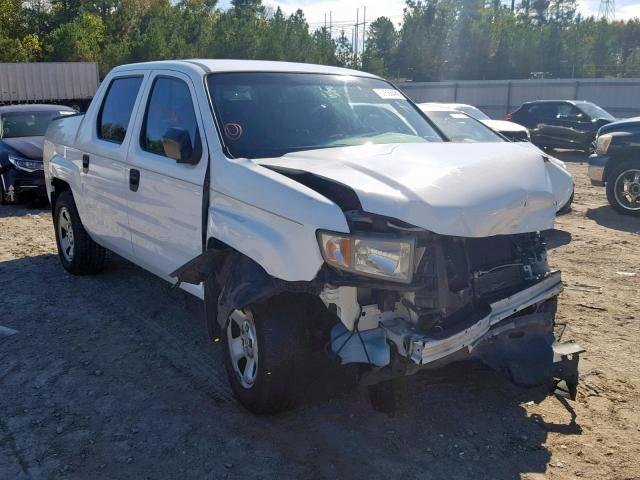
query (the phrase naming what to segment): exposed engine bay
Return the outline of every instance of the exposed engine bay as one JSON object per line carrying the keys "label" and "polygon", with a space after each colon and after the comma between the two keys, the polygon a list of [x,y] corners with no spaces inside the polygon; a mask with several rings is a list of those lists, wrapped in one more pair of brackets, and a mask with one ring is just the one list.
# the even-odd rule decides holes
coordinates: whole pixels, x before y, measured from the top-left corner
{"label": "exposed engine bay", "polygon": [[[558,295],[562,289],[560,273],[549,271],[545,244],[538,233],[505,235],[482,238],[464,238],[438,235],[391,220],[357,212],[347,212],[352,232],[376,230],[414,236],[416,251],[412,281],[407,285],[380,285],[359,283],[354,286],[327,285],[319,295],[325,304],[341,321],[331,331],[331,348],[344,364],[361,363],[377,367],[364,382],[374,383],[402,374],[411,374],[423,367],[440,365],[467,358],[476,358],[507,375],[518,384],[531,386],[543,383],[554,376],[554,356],[559,363],[582,350],[577,346],[564,347],[564,354],[555,355],[554,319]],[[576,393],[577,369],[566,380],[571,397]]]}

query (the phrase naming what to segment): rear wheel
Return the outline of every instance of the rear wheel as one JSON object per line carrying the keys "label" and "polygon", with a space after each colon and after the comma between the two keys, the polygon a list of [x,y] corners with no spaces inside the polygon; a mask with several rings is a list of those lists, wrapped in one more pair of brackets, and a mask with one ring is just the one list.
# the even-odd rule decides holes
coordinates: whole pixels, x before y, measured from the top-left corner
{"label": "rear wheel", "polygon": [[608,201],[614,209],[621,213],[636,216],[640,216],[640,160],[632,160],[624,163],[615,168],[608,177],[606,188]]}
{"label": "rear wheel", "polygon": [[7,204],[5,196],[5,193],[2,181],[0,178],[0,205],[5,205]]}
{"label": "rear wheel", "polygon": [[232,389],[239,402],[250,411],[257,414],[276,413],[291,408],[298,402],[306,384],[310,350],[310,343],[304,310],[296,299],[289,296],[279,296],[246,308],[233,310],[228,317],[222,336],[224,347],[225,366]]}
{"label": "rear wheel", "polygon": [[97,273],[103,269],[106,252],[104,248],[94,242],[84,228],[80,218],[71,192],[66,191],[61,193],[56,202],[54,212],[54,224],[59,257],[64,268],[72,274],[81,275]]}

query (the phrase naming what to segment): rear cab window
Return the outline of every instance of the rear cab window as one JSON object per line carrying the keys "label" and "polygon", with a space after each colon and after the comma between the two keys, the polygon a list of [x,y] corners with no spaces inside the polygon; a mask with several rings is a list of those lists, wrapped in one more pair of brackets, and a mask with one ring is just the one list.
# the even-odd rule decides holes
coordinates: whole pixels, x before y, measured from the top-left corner
{"label": "rear cab window", "polygon": [[117,77],[111,81],[102,103],[97,119],[97,132],[98,138],[115,143],[122,143],[128,130],[134,106],[143,80],[142,76]]}

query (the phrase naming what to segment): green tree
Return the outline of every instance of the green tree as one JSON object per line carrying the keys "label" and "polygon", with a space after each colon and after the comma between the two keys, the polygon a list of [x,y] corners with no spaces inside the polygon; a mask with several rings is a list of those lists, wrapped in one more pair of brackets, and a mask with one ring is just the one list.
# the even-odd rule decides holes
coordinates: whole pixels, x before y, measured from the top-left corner
{"label": "green tree", "polygon": [[0,0],[0,36],[7,38],[15,38],[19,36],[23,33],[23,23],[24,19],[22,9],[22,0]]}
{"label": "green tree", "polygon": [[392,70],[394,57],[398,38],[396,30],[390,19],[386,17],[379,17],[371,23],[368,32],[367,42],[363,59],[363,69],[376,74],[385,76],[390,74]]}
{"label": "green tree", "polygon": [[336,62],[338,66],[345,67],[351,67],[353,64],[353,57],[354,53],[352,44],[351,43],[346,36],[344,30],[342,30],[337,42],[336,49]]}
{"label": "green tree", "polygon": [[58,61],[96,61],[100,60],[101,47],[104,38],[105,27],[101,18],[93,14],[85,13],[70,22],[64,24],[52,31],[46,38],[46,48],[48,55],[48,59]]}

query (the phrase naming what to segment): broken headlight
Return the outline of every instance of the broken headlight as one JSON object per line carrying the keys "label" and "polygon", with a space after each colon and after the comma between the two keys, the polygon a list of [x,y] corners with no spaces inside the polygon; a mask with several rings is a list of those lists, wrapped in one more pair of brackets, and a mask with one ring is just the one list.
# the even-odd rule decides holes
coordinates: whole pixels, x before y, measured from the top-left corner
{"label": "broken headlight", "polygon": [[17,169],[29,172],[33,172],[43,170],[43,162],[38,160],[33,160],[9,155],[8,158],[9,162],[13,164]]}
{"label": "broken headlight", "polygon": [[335,268],[361,275],[399,282],[408,283],[412,282],[415,246],[415,240],[411,238],[364,236],[318,231],[318,239],[323,257],[328,264]]}

